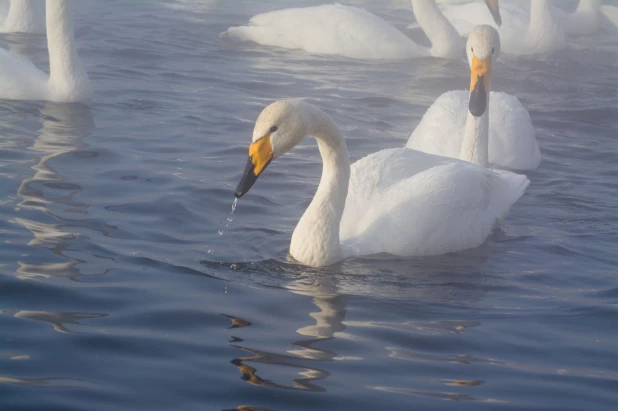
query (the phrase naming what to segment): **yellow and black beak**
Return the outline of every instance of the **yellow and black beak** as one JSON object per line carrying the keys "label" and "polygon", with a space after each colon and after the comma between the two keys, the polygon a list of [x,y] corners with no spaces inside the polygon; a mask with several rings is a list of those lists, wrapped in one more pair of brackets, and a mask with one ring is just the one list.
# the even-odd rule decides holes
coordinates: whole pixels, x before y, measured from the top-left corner
{"label": "yellow and black beak", "polygon": [[235,197],[238,198],[242,197],[253,185],[259,176],[266,168],[272,160],[273,152],[269,134],[266,136],[251,144],[249,148],[249,157],[241,180],[237,186],[235,193]]}
{"label": "yellow and black beak", "polygon": [[489,90],[489,81],[491,74],[491,65],[492,63],[491,56],[489,56],[483,60],[479,59],[476,55],[473,54],[471,68],[471,82],[470,89],[469,110],[472,115],[476,117],[481,117],[487,109],[487,94]]}
{"label": "yellow and black beak", "polygon": [[499,0],[485,0],[485,4],[486,4],[494,20],[499,27],[502,23],[499,7]]}

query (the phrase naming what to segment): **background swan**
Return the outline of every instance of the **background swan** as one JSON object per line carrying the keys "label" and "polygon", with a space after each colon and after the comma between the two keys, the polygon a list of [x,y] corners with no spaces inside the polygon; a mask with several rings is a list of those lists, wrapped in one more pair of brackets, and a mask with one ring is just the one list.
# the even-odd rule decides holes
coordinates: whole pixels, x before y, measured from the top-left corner
{"label": "background swan", "polygon": [[345,140],[332,119],[318,108],[301,101],[282,100],[271,104],[262,111],[255,126],[246,169],[235,193],[236,197],[241,197],[249,190],[270,162],[293,148],[307,135],[315,136],[323,161],[323,172],[316,194],[295,228],[290,244],[290,255],[300,263],[315,267],[329,265],[353,255],[367,255],[384,252],[399,255],[429,256],[457,251],[478,246],[484,242],[497,221],[507,214],[511,206],[524,192],[529,182],[527,177],[508,172],[489,170],[464,161],[436,156],[404,148],[383,150],[363,158],[350,167]]}
{"label": "background swan", "polygon": [[[534,128],[529,114],[516,97],[500,92],[491,92],[491,69],[485,74],[487,78],[488,108],[483,115],[488,118],[487,140],[487,164],[480,164],[486,167],[489,163],[507,168],[521,170],[536,169],[540,164],[541,156]],[[470,92],[458,90],[445,93],[438,98],[427,111],[408,140],[407,147],[413,149],[442,156],[465,159],[467,155],[462,148],[465,144],[466,135],[469,131],[466,126],[470,115]],[[469,44],[475,44],[481,40],[474,37],[484,36],[483,30],[477,28],[470,33]],[[494,59],[500,54],[499,42],[494,50]],[[471,69],[474,70],[472,60],[470,60]],[[472,72],[472,83],[474,83],[474,71]]]}
{"label": "background swan", "polygon": [[576,10],[570,13],[566,12],[559,8],[556,8],[556,14],[564,29],[568,35],[586,35],[593,34],[606,27],[616,29],[616,23],[610,19],[616,12],[618,8],[614,6],[602,5],[602,0],[580,0]]}
{"label": "background swan", "polygon": [[78,55],[74,37],[71,13],[72,0],[46,0],[46,18],[48,47],[50,66],[49,75],[35,67],[30,61],[6,50],[0,48],[0,98],[12,100],[45,100],[59,102],[78,102],[90,105],[92,98],[91,83]]}
{"label": "background swan", "polygon": [[[544,54],[556,51],[566,47],[567,43],[565,33],[560,20],[557,16],[558,12],[547,0],[531,0],[527,2],[520,1],[516,2],[502,2],[494,0],[499,6],[503,24],[499,28],[503,52],[507,54],[524,55]],[[453,5],[445,8],[444,15],[451,20],[458,33],[463,36],[467,35],[472,28],[480,24],[492,24],[490,20],[479,14],[479,5],[473,2],[461,5]],[[465,20],[457,17],[462,15],[466,15]]]}
{"label": "background swan", "polygon": [[0,33],[9,33],[13,32],[26,33],[45,33],[45,17],[43,11],[43,4],[42,0],[11,0],[5,20],[0,25]]}
{"label": "background swan", "polygon": [[[417,20],[432,44],[431,49],[418,45],[404,34],[380,18],[360,8],[336,4],[311,7],[278,10],[257,15],[252,18],[248,26],[230,27],[223,35],[240,40],[253,42],[264,45],[292,49],[301,49],[314,54],[340,55],[351,58],[366,59],[398,59],[430,56],[446,58],[462,58],[465,42],[450,23],[441,13],[434,0],[412,0],[413,11]],[[492,15],[499,20],[499,13],[486,2]],[[480,13],[489,15],[486,10],[479,10]]]}

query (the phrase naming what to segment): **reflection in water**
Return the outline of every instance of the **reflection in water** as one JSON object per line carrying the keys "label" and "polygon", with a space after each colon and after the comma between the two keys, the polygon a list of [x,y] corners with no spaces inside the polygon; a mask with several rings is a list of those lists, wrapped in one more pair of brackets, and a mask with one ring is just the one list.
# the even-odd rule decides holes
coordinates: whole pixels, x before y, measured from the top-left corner
{"label": "reflection in water", "polygon": [[[325,379],[331,374],[317,367],[297,365],[297,361],[326,361],[341,360],[336,352],[316,347],[318,343],[335,338],[335,333],[344,331],[346,327],[343,323],[346,313],[344,298],[336,292],[336,281],[334,276],[327,275],[322,278],[317,278],[312,275],[311,282],[306,282],[299,280],[288,284],[288,289],[294,293],[312,297],[319,311],[308,314],[316,323],[298,329],[297,334],[312,338],[296,340],[291,343],[300,349],[289,350],[287,355],[271,353],[237,345],[233,346],[253,355],[234,358],[231,362],[242,374],[242,379],[250,384],[274,388],[321,392],[326,390],[313,382]],[[282,384],[260,377],[257,370],[258,364],[264,364],[280,366],[298,369],[297,376],[288,384]],[[238,319],[227,317],[233,320],[231,324],[238,323]],[[240,320],[244,323],[250,325],[248,321]],[[246,364],[250,363],[256,367]]]}
{"label": "reflection in water", "polygon": [[[25,180],[20,184],[17,194],[22,198],[19,207],[40,211],[62,223],[51,224],[18,217],[17,222],[31,231],[34,237],[27,245],[49,249],[56,256],[69,261],[60,263],[19,262],[18,277],[25,278],[63,276],[75,279],[81,276],[78,266],[86,261],[67,256],[71,240],[77,239],[78,234],[69,230],[65,219],[59,213],[67,213],[86,216],[88,205],[74,199],[83,190],[78,184],[68,181],[69,177],[62,176],[50,163],[56,158],[87,147],[83,140],[94,130],[94,122],[89,108],[79,104],[62,104],[46,102],[41,114],[43,121],[39,136],[35,141],[32,149],[45,154],[33,168],[36,172],[33,177]],[[62,211],[56,211],[60,206]]]}
{"label": "reflection in water", "polygon": [[59,388],[78,387],[90,387],[94,384],[74,379],[64,378],[29,378],[5,376],[0,375],[0,384],[5,384],[20,385],[34,387],[55,387]]}
{"label": "reflection in water", "polygon": [[50,312],[21,310],[20,311],[6,310],[0,310],[0,315],[9,315],[18,318],[50,324],[55,331],[62,333],[79,333],[68,329],[64,325],[69,324],[81,325],[80,320],[106,317],[108,314],[100,313],[81,313],[59,312],[54,313]]}

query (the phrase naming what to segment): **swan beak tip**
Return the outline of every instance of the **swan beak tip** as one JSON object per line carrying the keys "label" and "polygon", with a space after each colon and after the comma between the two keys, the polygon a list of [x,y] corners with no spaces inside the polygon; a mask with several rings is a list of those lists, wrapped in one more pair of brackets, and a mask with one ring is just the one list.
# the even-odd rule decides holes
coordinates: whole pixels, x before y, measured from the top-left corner
{"label": "swan beak tip", "polygon": [[249,157],[241,180],[237,186],[235,192],[235,197],[239,198],[246,194],[253,185],[259,176],[271,162],[273,157],[273,152],[270,140],[270,134],[251,144],[249,150]]}

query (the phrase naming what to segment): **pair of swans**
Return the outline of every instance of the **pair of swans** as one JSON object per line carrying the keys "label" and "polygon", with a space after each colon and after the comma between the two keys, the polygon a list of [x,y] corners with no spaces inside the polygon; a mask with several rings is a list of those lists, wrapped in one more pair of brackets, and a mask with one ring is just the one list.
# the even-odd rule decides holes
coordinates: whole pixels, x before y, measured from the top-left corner
{"label": "pair of swans", "polygon": [[[302,8],[287,9],[260,14],[253,17],[248,26],[231,27],[222,35],[245,41],[249,41],[264,45],[292,49],[301,49],[311,53],[333,55],[340,55],[351,58],[366,59],[391,59],[410,58],[430,56],[457,59],[464,56],[465,41],[442,13],[434,0],[411,0],[414,13],[418,22],[431,42],[431,47],[427,48],[417,44],[404,34],[380,18],[362,9],[336,4]],[[489,12],[482,13],[485,18],[492,17],[500,25],[500,17],[497,0],[484,0]]]}
{"label": "pair of swans", "polygon": [[6,18],[0,25],[0,33],[45,33],[45,17],[43,11],[41,0],[11,0]]}
{"label": "pair of swans", "polygon": [[499,34],[491,26],[479,26],[470,33],[466,48],[471,74],[471,89],[460,160],[426,153],[406,148],[383,150],[362,158],[350,166],[346,142],[333,120],[323,111],[303,101],[284,100],[273,103],[263,110],[256,121],[246,169],[235,193],[237,198],[243,196],[272,161],[290,150],[308,135],[316,137],[323,162],[322,176],[314,198],[297,225],[291,238],[290,255],[304,265],[317,267],[331,264],[353,255],[366,255],[385,252],[396,255],[419,256],[437,255],[479,246],[487,239],[497,221],[506,216],[510,208],[523,194],[529,183],[525,176],[506,171],[488,169],[489,112],[488,105],[492,65],[500,50]]}
{"label": "pair of swans", "polygon": [[0,48],[0,99],[17,100],[44,100],[58,102],[79,102],[85,104],[90,104],[92,100],[92,90],[89,78],[80,60],[75,42],[71,12],[72,0],[46,0],[46,16],[47,36],[50,68],[48,74],[35,67],[32,62],[4,49]]}

